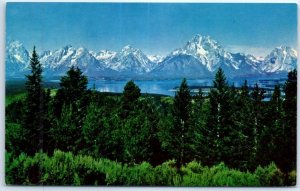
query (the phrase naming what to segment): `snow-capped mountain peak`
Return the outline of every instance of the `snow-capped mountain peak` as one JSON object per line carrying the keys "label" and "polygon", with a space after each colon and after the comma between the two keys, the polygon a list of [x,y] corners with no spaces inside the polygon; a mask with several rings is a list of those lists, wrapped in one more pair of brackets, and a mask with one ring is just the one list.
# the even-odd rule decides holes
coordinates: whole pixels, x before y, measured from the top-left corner
{"label": "snow-capped mountain peak", "polygon": [[111,60],[117,53],[113,51],[105,50],[100,50],[98,53],[90,52],[97,60],[100,60],[105,62]]}
{"label": "snow-capped mountain peak", "polygon": [[206,66],[208,70],[212,72],[216,70],[221,64],[223,58],[227,59],[231,59],[231,55],[222,48],[217,41],[213,40],[210,36],[203,36],[199,34],[186,43],[186,44],[183,48],[175,50],[170,54],[174,56],[182,54],[194,56],[196,58],[205,66]]}
{"label": "snow-capped mountain peak", "polygon": [[27,70],[29,64],[30,56],[29,58],[29,53],[21,42],[17,41],[7,41],[6,46],[6,76],[16,76],[21,75],[21,77],[24,73],[23,72]]}
{"label": "snow-capped mountain peak", "polygon": [[261,66],[260,67],[261,70],[267,72],[276,72],[289,71],[296,67],[297,61],[297,51],[291,48],[292,47],[283,46],[279,46],[272,50],[270,54],[266,56]]}
{"label": "snow-capped mountain peak", "polygon": [[144,55],[141,50],[134,48],[130,45],[125,45],[127,46],[123,47],[120,53],[121,55],[126,56],[130,54],[134,54],[132,55],[137,56]]}
{"label": "snow-capped mountain peak", "polygon": [[6,52],[7,56],[11,56],[14,57],[15,61],[18,62],[25,64],[27,63],[29,59],[28,58],[29,54],[28,52],[22,43],[16,40],[17,41],[10,41],[8,42],[8,46],[6,46]]}
{"label": "snow-capped mountain peak", "polygon": [[[53,51],[45,51],[40,54],[40,61],[42,65],[45,76],[64,75],[70,66],[80,67],[86,75],[96,77],[101,77],[105,76],[110,77],[137,77],[158,78],[163,77],[168,78],[199,78],[212,77],[220,66],[228,77],[247,76],[260,75],[273,73],[283,74],[295,68],[297,64],[297,51],[292,48],[285,46],[280,46],[271,51],[265,58],[257,58],[252,55],[241,53],[233,53],[225,51],[220,44],[209,36],[203,36],[198,34],[192,38],[180,48],[175,50],[165,57],[154,55],[145,55],[141,50],[128,45],[123,47],[120,51],[116,52],[107,50],[102,50],[97,53],[89,50],[83,47],[78,48],[68,45]],[[23,44],[18,41],[8,41],[6,44],[6,72],[7,76],[24,76],[24,72],[30,71],[28,67],[30,60],[29,52],[26,49]]]}
{"label": "snow-capped mountain peak", "polygon": [[151,62],[158,63],[159,63],[163,61],[164,57],[159,55],[149,55],[148,58]]}
{"label": "snow-capped mountain peak", "polygon": [[115,55],[107,64],[108,67],[113,69],[117,71],[120,71],[126,73],[130,72],[134,74],[141,74],[145,72],[148,72],[152,70],[155,64],[149,60],[149,59],[141,50],[134,48],[129,45],[124,46],[121,51],[115,54]]}

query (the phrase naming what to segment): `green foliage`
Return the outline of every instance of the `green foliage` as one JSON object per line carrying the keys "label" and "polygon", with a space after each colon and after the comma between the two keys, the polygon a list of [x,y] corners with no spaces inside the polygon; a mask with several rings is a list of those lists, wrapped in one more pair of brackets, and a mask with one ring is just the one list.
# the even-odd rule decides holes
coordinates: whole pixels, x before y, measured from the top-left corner
{"label": "green foliage", "polygon": [[286,182],[285,181],[285,185],[294,186],[296,186],[296,178],[297,180],[296,176],[297,178],[296,170],[292,170],[292,171],[288,173],[288,178]]}
{"label": "green foliage", "polygon": [[263,186],[282,186],[283,184],[284,178],[284,174],[278,169],[274,163],[272,163],[270,164],[264,168],[260,167],[260,166],[256,169],[255,174],[259,179],[260,185]]}
{"label": "green foliage", "polygon": [[147,186],[155,185],[155,179],[156,179],[153,167],[148,163],[146,162],[144,162],[138,165],[135,165],[126,169],[128,170],[122,175],[125,176],[126,176],[126,180],[124,183],[124,185],[128,185]]}
{"label": "green foliage", "polygon": [[[246,80],[241,88],[241,89],[235,92],[233,91],[231,92],[233,97],[232,104],[232,114],[233,122],[234,126],[237,131],[236,135],[235,140],[236,145],[232,151],[232,159],[231,166],[238,168],[242,170],[254,170],[256,167],[254,157],[255,159],[255,145],[256,147],[255,140],[256,139],[255,128],[253,122],[254,115],[253,111],[253,107],[250,95],[250,91]],[[233,112],[237,110],[239,112]]]}
{"label": "green foliage", "polygon": [[238,127],[234,125],[234,117],[232,114],[235,108],[233,102],[235,94],[235,88],[229,88],[226,78],[222,69],[220,67],[215,76],[214,87],[209,94],[210,111],[209,112],[206,131],[203,132],[205,138],[205,142],[203,143],[207,148],[204,150],[206,155],[212,155],[204,161],[203,160],[204,164],[212,165],[223,161],[226,165],[234,166],[232,163],[232,156],[235,152],[236,147],[239,143],[240,139],[240,133]]}
{"label": "green foliage", "polygon": [[258,145],[259,151],[259,165],[267,165],[270,161],[274,161],[276,164],[280,164],[282,157],[282,152],[286,149],[284,143],[285,141],[282,135],[284,134],[284,122],[282,117],[283,115],[282,105],[282,101],[279,84],[274,87],[274,92],[270,100],[267,104],[266,113],[264,117],[265,119],[264,126],[263,126]]}
{"label": "green foliage", "polygon": [[127,82],[127,83],[124,88],[123,95],[123,99],[125,103],[131,103],[136,101],[141,95],[139,87],[131,80],[132,81]]}
{"label": "green foliage", "polygon": [[[178,169],[176,167],[176,161],[172,160],[164,163],[155,167],[146,162],[130,166],[102,158],[96,159],[89,156],[78,155],[74,156],[72,153],[68,152],[55,151],[53,156],[49,157],[45,154],[39,153],[32,157],[22,154],[16,158],[10,163],[6,163],[6,184],[34,185],[118,185],[141,186],[152,186],[156,185],[161,186],[278,186],[283,185],[284,177],[280,171],[273,162],[268,166],[264,168],[258,167],[255,173],[243,172],[229,168],[223,163],[210,167],[202,166],[200,162],[194,161],[190,162]],[[295,172],[291,172],[289,178],[291,181],[295,181]],[[7,158],[11,157],[7,153]]]}
{"label": "green foliage", "polygon": [[179,184],[180,176],[177,172],[176,165],[176,161],[174,160],[169,160],[155,167],[156,183],[156,185],[160,186],[169,185],[177,185]]}
{"label": "green foliage", "polygon": [[132,80],[128,82],[127,83],[124,88],[122,100],[122,110],[121,114],[122,118],[126,118],[134,109],[139,97],[141,96],[140,89]]}
{"label": "green foliage", "polygon": [[50,131],[52,140],[54,144],[54,148],[59,149],[65,151],[76,151],[77,141],[80,137],[80,132],[75,119],[74,121],[74,109],[70,106],[72,105],[64,105],[62,108],[62,114],[60,118],[60,119],[55,120],[55,124],[53,124],[53,126]]}
{"label": "green foliage", "polygon": [[25,184],[25,176],[24,167],[24,163],[27,159],[27,158],[26,154],[23,153],[20,155],[15,159],[13,161],[11,158],[9,163],[6,163],[5,172],[6,172],[5,176],[5,180],[7,185],[15,184],[16,185],[20,185]]}
{"label": "green foliage", "polygon": [[[138,86],[131,80],[125,85],[123,94],[107,93],[87,90],[87,79],[78,68],[72,67],[61,80],[61,89],[55,91],[43,90],[37,55],[32,55],[34,65],[27,83],[27,96],[10,102],[6,107],[6,152],[6,180],[7,184],[42,185],[163,185],[188,186],[227,186],[294,185],[296,177],[295,167],[296,157],[296,71],[292,71],[283,89],[286,98],[281,97],[280,87],[276,86],[271,100],[267,102],[263,101],[265,91],[256,85],[251,92],[246,82],[240,89],[228,85],[223,70],[219,69],[216,74],[213,88],[206,98],[201,91],[192,97],[185,78],[174,98],[141,94]],[[274,164],[255,170],[258,165],[265,166],[273,161]],[[37,84],[31,80],[37,78]],[[71,152],[65,153],[54,149]]]}
{"label": "green foliage", "polygon": [[43,136],[48,133],[49,127],[47,124],[46,114],[48,101],[46,93],[42,87],[42,68],[37,54],[34,47],[32,55],[30,59],[30,64],[31,74],[26,76],[27,77],[26,88],[26,97],[24,109],[24,116],[21,123],[24,130],[22,135],[27,138],[23,142],[24,147],[21,150],[31,155],[38,151],[42,151],[45,147],[44,142],[47,138]]}
{"label": "green foliage", "polygon": [[[89,104],[90,100],[90,91],[87,90],[87,77],[83,75],[80,69],[72,66],[67,72],[66,76],[63,76],[60,83],[61,89],[58,90],[53,100],[52,105],[50,109],[50,118],[52,123],[51,134],[52,139],[55,144],[55,149],[60,149],[66,151],[72,151],[76,153],[84,147],[84,137],[82,137],[82,128],[84,119],[86,114],[86,110]],[[49,92],[49,96],[52,94]]]}
{"label": "green foliage", "polygon": [[284,117],[285,127],[284,125],[283,139],[285,140],[284,144],[285,150],[283,150],[281,154],[285,157],[284,158],[279,165],[281,167],[282,171],[286,173],[294,169],[295,169],[297,156],[296,154],[297,152],[296,145],[297,147],[297,72],[298,71],[294,70],[288,73],[288,79],[285,84],[284,87],[285,98],[283,103]]}
{"label": "green foliage", "polygon": [[77,184],[77,175],[76,177],[74,158],[73,154],[69,152],[68,153],[64,153],[59,151],[55,151],[57,152],[54,152],[53,157],[49,158],[48,160],[43,162],[43,167],[45,170],[42,176],[42,181],[44,184],[53,185],[72,185],[76,182]]}
{"label": "green foliage", "polygon": [[176,156],[178,159],[178,166],[183,164],[187,161],[187,157],[191,154],[187,152],[191,151],[187,148],[193,139],[193,134],[191,124],[191,104],[192,98],[190,94],[190,91],[188,87],[186,79],[183,79],[178,91],[175,94],[172,113],[174,120],[173,127],[170,128],[169,135],[170,133],[169,146],[172,148],[169,148],[171,156],[175,158]]}
{"label": "green foliage", "polygon": [[257,180],[256,176],[248,172],[242,172],[235,170],[230,169],[224,165],[224,162],[210,168],[206,167],[203,167],[198,163],[194,161],[189,163],[185,166],[180,169],[183,173],[183,177],[182,186],[200,186],[198,185],[205,186],[258,186],[259,184],[258,180]]}
{"label": "green foliage", "polygon": [[88,81],[86,76],[84,76],[79,68],[75,68],[73,65],[67,72],[67,75],[62,77],[61,80],[60,84],[62,93],[64,97],[64,101],[66,104],[75,103],[81,99],[84,95],[86,91]]}
{"label": "green foliage", "polygon": [[25,91],[21,92],[13,94],[7,95],[6,93],[5,100],[5,106],[7,107],[11,104],[15,102],[20,102],[24,101],[26,97],[26,93],[24,92]]}
{"label": "green foliage", "polygon": [[14,123],[6,122],[5,126],[6,130],[5,137],[5,149],[15,155],[19,155],[22,152],[23,148],[23,144],[26,138],[25,136],[24,138],[24,130],[20,124]]}

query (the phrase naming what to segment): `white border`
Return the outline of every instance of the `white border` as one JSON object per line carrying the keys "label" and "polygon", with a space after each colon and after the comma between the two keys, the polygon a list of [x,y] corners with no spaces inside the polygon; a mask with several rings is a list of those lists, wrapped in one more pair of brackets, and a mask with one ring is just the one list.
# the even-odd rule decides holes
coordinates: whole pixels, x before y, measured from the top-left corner
{"label": "white border", "polygon": [[[5,10],[6,2],[141,2],[137,0],[127,0],[123,1],[119,0],[85,0],[87,1],[79,0],[27,0],[19,0],[15,1],[9,0],[0,0],[0,190],[7,190],[11,191],[20,190],[34,190],[32,191],[41,190],[46,190],[44,191],[53,190],[73,190],[77,191],[86,190],[152,190],[164,190],[168,191],[175,190],[275,190],[300,190],[299,183],[300,170],[299,155],[300,157],[299,149],[300,131],[298,131],[297,142],[297,173],[298,171],[297,180],[297,187],[266,188],[262,187],[258,188],[250,188],[246,187],[240,188],[212,187],[190,187],[186,188],[176,187],[63,187],[59,186],[51,187],[34,187],[28,186],[24,187],[20,186],[6,186],[5,183],[5,146],[4,148],[5,142]],[[298,4],[298,35],[300,30],[299,19],[300,12],[299,9],[299,0],[243,0],[245,1],[237,0],[189,0],[185,1],[181,0],[180,1],[168,0],[149,0],[147,1],[143,0],[142,2],[147,2],[154,3],[158,2],[175,3],[241,3],[294,3]],[[297,115],[300,111],[300,99],[299,97],[300,93],[300,89],[298,86],[297,95],[298,93],[297,108]],[[298,37],[298,44],[297,51],[299,57],[299,34]],[[300,68],[299,63],[299,58],[298,61],[298,73]],[[300,123],[299,117],[296,124]],[[298,79],[299,82],[299,76]]]}

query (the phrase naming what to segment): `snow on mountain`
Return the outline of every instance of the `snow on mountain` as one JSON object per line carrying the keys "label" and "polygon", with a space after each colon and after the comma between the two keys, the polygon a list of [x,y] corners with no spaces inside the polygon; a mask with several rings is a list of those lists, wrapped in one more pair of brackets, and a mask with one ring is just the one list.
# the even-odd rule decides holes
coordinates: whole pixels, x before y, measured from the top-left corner
{"label": "snow on mountain", "polygon": [[8,41],[6,47],[6,76],[15,76],[23,75],[26,71],[28,67],[29,61],[29,53],[26,49],[23,44],[18,41]]}
{"label": "snow on mountain", "polygon": [[159,64],[157,63],[159,63],[163,61],[164,57],[159,55],[149,55],[148,58],[151,62]]}
{"label": "snow on mountain", "polygon": [[269,73],[280,72],[284,72],[289,71],[297,67],[297,51],[289,47],[284,46],[280,46],[280,47],[275,48],[270,54],[266,56],[263,62],[260,66],[260,70]]}
{"label": "snow on mountain", "polygon": [[[225,51],[222,46],[208,36],[196,35],[194,38],[187,42],[183,48],[177,49],[167,56],[161,64],[161,66],[152,71],[153,75],[158,75],[154,73],[160,73],[159,70],[163,71],[167,70],[167,68],[178,76],[177,73],[181,73],[183,71],[188,71],[193,68],[195,70],[191,70],[191,75],[185,75],[192,78],[200,76],[205,77],[209,77],[213,75],[216,71],[221,66],[227,76],[232,77],[245,74],[250,75],[257,72],[257,61],[254,57],[244,55],[239,53],[235,54]],[[170,68],[173,63],[174,67],[172,71]],[[182,67],[177,66],[181,62]],[[191,65],[191,60],[193,62]]]}
{"label": "snow on mountain", "polygon": [[[181,48],[174,50],[167,57],[156,56],[147,56],[140,50],[132,47],[128,45],[118,52],[102,50],[97,53],[82,47],[76,48],[69,45],[53,51],[45,51],[40,54],[40,59],[44,72],[45,76],[62,76],[72,66],[79,67],[84,73],[90,77],[115,77],[120,79],[124,77],[173,78],[204,78],[214,76],[216,71],[220,66],[224,71],[227,77],[232,77],[247,76],[269,74],[285,73],[295,68],[297,64],[297,52],[293,48],[281,46],[274,49],[269,55],[264,58],[259,58],[241,53],[232,53],[225,51],[219,43],[208,36],[196,35]],[[23,44],[17,41],[8,41],[6,45],[6,75],[14,77],[19,76],[24,76],[24,73],[29,71],[28,65],[30,60],[29,53],[23,45]]]}
{"label": "snow on mountain", "polygon": [[149,72],[154,68],[155,64],[150,60],[148,58],[141,50],[137,49],[134,48],[128,45],[127,45],[119,52],[114,56],[106,63],[107,67],[119,72],[123,74],[134,74],[132,75],[147,73],[145,72]]}
{"label": "snow on mountain", "polygon": [[47,51],[41,54],[40,60],[45,71],[46,75],[54,75],[59,76],[64,75],[67,70],[72,66],[79,67],[84,74],[91,76],[97,76],[97,75],[113,72],[110,70],[105,68],[105,64],[99,61],[85,48],[81,47],[77,49],[69,45],[64,47],[53,52]]}
{"label": "snow on mountain", "polygon": [[180,78],[197,78],[210,77],[212,76],[211,72],[209,72],[205,66],[201,64],[199,60],[194,57],[190,55],[184,54],[179,54],[175,56],[169,56],[165,58],[163,62],[158,65],[155,69],[149,73],[149,75],[155,78],[163,79]]}
{"label": "snow on mountain", "polygon": [[212,39],[208,36],[202,36],[198,34],[192,40],[188,41],[184,47],[184,48],[176,50],[171,53],[173,55],[184,54],[191,55],[197,58],[202,64],[206,66],[208,70],[212,72],[216,70],[221,64],[224,58],[230,58],[230,54],[223,49],[216,41]]}
{"label": "snow on mountain", "polygon": [[117,52],[105,50],[101,50],[101,51],[97,53],[93,53],[92,55],[98,60],[102,61],[106,63],[110,61],[110,60],[116,56]]}

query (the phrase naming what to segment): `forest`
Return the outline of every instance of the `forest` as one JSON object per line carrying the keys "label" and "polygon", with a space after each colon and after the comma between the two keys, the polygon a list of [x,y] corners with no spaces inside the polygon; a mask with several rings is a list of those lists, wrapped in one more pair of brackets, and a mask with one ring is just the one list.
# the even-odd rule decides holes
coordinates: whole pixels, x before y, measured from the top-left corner
{"label": "forest", "polygon": [[162,186],[292,186],[296,184],[296,132],[297,70],[290,71],[284,86],[276,85],[270,101],[264,101],[265,90],[257,85],[250,90],[246,80],[242,87],[238,88],[229,85],[223,71],[220,67],[213,82],[214,88],[205,97],[200,88],[196,95],[192,95],[186,80],[184,78],[174,97],[148,94],[142,94],[138,86],[131,80],[126,84],[122,93],[106,93],[87,88],[88,79],[79,68],[71,67],[61,79],[59,88],[50,89],[44,86],[41,64],[34,47],[30,62],[31,73],[26,78],[25,91],[6,96],[5,165],[5,177],[7,185],[124,185],[135,186],[139,185]]}

